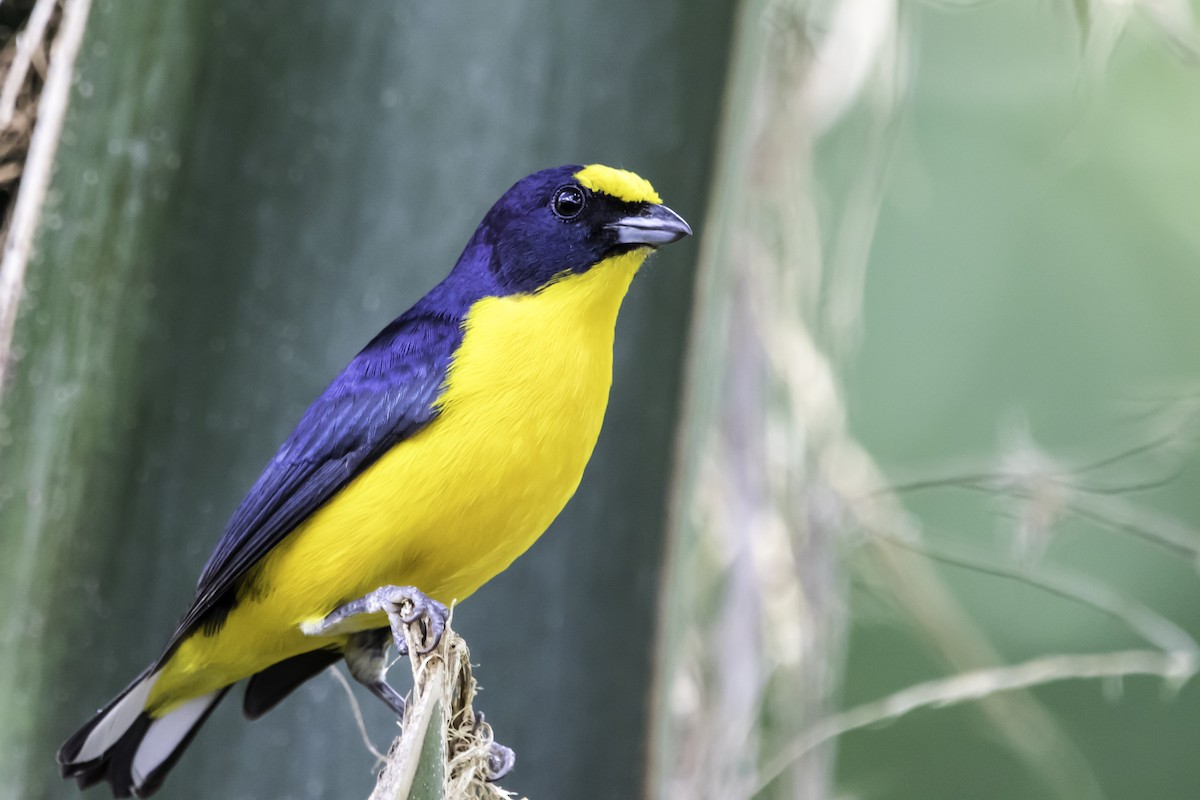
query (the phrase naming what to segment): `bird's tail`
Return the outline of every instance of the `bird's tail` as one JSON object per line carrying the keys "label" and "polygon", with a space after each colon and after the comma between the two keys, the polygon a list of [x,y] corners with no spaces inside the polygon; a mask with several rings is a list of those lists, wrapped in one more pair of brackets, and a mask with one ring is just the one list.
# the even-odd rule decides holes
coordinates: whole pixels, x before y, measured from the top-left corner
{"label": "bird's tail", "polygon": [[190,700],[159,717],[152,717],[143,708],[158,675],[151,667],[144,672],[64,743],[56,754],[64,777],[76,779],[82,789],[102,781],[108,781],[115,797],[146,797],[154,792],[229,687]]}

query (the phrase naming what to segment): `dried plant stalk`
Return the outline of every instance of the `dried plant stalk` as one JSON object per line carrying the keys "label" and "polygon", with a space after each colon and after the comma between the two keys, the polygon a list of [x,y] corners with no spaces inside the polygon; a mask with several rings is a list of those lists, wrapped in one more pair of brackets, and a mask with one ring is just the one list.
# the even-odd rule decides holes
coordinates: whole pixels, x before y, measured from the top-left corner
{"label": "dried plant stalk", "polygon": [[472,704],[478,685],[473,675],[467,644],[448,623],[438,645],[427,653],[419,653],[424,634],[419,618],[405,628],[414,687],[406,706],[401,733],[393,743],[370,800],[415,800],[428,797],[449,800],[509,800],[515,796],[490,781],[493,738],[491,726],[477,717]]}

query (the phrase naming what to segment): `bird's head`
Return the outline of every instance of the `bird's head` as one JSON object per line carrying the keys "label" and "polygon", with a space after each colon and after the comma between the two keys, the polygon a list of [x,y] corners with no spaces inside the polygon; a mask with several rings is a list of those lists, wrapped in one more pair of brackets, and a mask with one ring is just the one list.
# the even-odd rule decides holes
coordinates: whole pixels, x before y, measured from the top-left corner
{"label": "bird's head", "polygon": [[566,166],[539,171],[517,182],[490,210],[482,225],[492,250],[491,268],[498,282],[511,292],[533,292],[564,276],[582,273],[611,257],[639,249],[649,249],[675,241],[691,233],[690,227],[681,217],[663,204],[650,183],[631,172],[595,164],[587,166]]}

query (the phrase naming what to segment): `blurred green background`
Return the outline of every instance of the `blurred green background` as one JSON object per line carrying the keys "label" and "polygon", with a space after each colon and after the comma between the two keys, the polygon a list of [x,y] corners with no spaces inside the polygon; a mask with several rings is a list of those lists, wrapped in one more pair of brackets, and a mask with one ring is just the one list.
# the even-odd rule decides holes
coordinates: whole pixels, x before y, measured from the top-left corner
{"label": "blurred green background", "polygon": [[[694,2],[282,3],[94,0],[35,259],[29,270],[0,423],[0,798],[75,797],[52,764],[56,745],[158,653],[229,513],[313,396],[371,335],[447,271],[487,206],[520,176],[550,164],[601,161],[643,173],[699,236],[656,257],[634,285],[619,324],[613,396],[601,442],[578,495],[544,540],[457,613],[484,691],[476,701],[519,762],[503,785],[531,798],[750,797],[781,742],[822,716],[955,671],[938,635],[991,644],[997,664],[1059,653],[1102,653],[1146,646],[1124,623],[1023,582],[914,558],[965,623],[946,628],[885,571],[857,509],[879,484],[997,472],[1047,491],[1047,520],[1022,552],[1018,518],[1037,504],[1004,496],[1007,484],[905,492],[882,526],[1012,571],[1069,570],[1200,635],[1200,501],[1194,418],[1200,402],[1200,84],[1190,7],[1077,3]],[[811,775],[768,785],[761,796],[896,798],[1193,798],[1200,792],[1200,688],[1141,677],[1053,684],[985,712],[978,704],[928,711],[841,737],[824,761],[798,761]],[[233,698],[217,711],[166,784],[161,797],[288,798],[367,797],[375,774],[341,689],[322,675],[261,721],[245,723]],[[763,435],[762,472],[835,490],[840,522],[829,548],[794,547],[798,566],[817,558],[841,580],[801,587],[813,615],[777,613],[761,560],[713,555],[694,593],[683,576],[707,553],[687,475],[706,469],[692,446],[711,427],[723,441]],[[795,444],[781,444],[776,408],[717,398],[718,375],[776,385],[741,362],[788,363],[790,343],[763,335],[739,350],[735,294],[771,286],[756,258],[800,279],[776,310],[809,334],[833,383],[838,425],[791,417]],[[829,648],[801,657],[793,679],[826,672],[813,705],[782,701],[771,642],[788,625],[828,625]],[[1137,494],[1081,492],[1046,478],[1156,440],[1161,445],[1068,480],[1117,488],[1171,479]],[[880,477],[825,481],[818,466],[849,442],[861,447]],[[395,734],[388,713],[364,695],[365,720],[378,746]],[[719,661],[746,667],[762,685],[708,683]],[[732,461],[710,467],[718,482],[747,478]],[[727,533],[754,550],[758,522]],[[792,234],[807,244],[803,262],[785,249]],[[752,614],[720,614],[750,596]],[[771,217],[765,234],[744,216]],[[747,730],[730,709],[750,709]]]}
{"label": "blurred green background", "polygon": [[[851,429],[894,480],[959,474],[1030,438],[1069,469],[1166,435],[1170,441],[1153,453],[1081,479],[1118,488],[1175,476],[1167,485],[1132,497],[1149,530],[1162,514],[1190,527],[1191,555],[1182,555],[1070,515],[1045,542],[1048,562],[1088,576],[1154,608],[1195,636],[1200,635],[1200,592],[1194,551],[1200,506],[1193,420],[1200,327],[1200,72],[1165,45],[1148,19],[1139,16],[1094,74],[1079,58],[1071,27],[1042,4],[1013,2],[953,13],[927,7],[912,10],[912,35],[919,46],[912,67],[910,104],[900,115],[889,179],[872,248],[862,316],[862,349],[845,374]],[[1176,696],[1149,678],[1130,678],[1124,684],[1068,683],[1037,690],[1036,697],[1056,717],[1108,798],[1187,798],[1200,793],[1200,689],[1193,681]],[[838,773],[845,790],[861,797],[1042,797],[1048,789],[1025,774],[969,706],[951,711],[924,712],[884,730],[859,733],[842,740]],[[1139,646],[1138,637],[1104,614],[1012,581],[945,566],[939,570],[959,601],[1008,662],[1054,652],[1101,652]],[[842,703],[850,705],[938,673],[938,667],[869,599],[857,603]],[[950,490],[914,495],[909,505],[931,539],[968,546],[1000,563],[1012,563],[1015,525],[1003,503]],[[838,166],[829,164],[829,181],[838,182]]]}

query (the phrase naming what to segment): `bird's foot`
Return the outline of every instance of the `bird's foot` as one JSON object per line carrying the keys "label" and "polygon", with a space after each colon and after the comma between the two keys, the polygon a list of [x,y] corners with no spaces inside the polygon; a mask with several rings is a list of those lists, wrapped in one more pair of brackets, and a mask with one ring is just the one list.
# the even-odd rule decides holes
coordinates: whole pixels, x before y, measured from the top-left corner
{"label": "bird's foot", "polygon": [[[506,776],[515,767],[515,754],[512,749],[493,741],[489,741],[489,749],[486,770],[487,768],[486,781],[493,782]],[[485,714],[481,711],[474,711],[474,718],[471,733],[478,736],[480,728],[485,724]],[[485,735],[490,739],[491,733],[490,729]]]}
{"label": "bird's foot", "polygon": [[367,688],[382,701],[400,718],[404,718],[406,702],[404,697],[386,681],[387,665],[386,651],[391,638],[391,631],[387,627],[358,633],[351,636],[344,651],[344,657],[352,677]]}
{"label": "bird's foot", "polygon": [[350,632],[356,627],[352,622],[356,617],[384,612],[388,616],[395,644],[401,655],[408,655],[407,627],[418,620],[422,622],[421,642],[417,653],[428,653],[438,645],[448,623],[449,609],[443,604],[430,598],[414,587],[408,586],[384,586],[361,598],[342,605],[317,622],[302,624],[302,630],[309,635],[333,635]]}
{"label": "bird's foot", "polygon": [[412,587],[385,587],[385,589],[395,590],[387,610],[395,644],[400,655],[405,656],[409,655],[409,648],[406,630],[411,624],[420,620],[422,624],[417,650],[419,654],[429,653],[440,643],[449,619],[449,610],[447,606],[429,597]]}
{"label": "bird's foot", "polygon": [[490,745],[487,763],[487,771],[486,780],[490,782],[496,781],[506,776],[515,767],[515,754],[512,749],[493,741]]}

